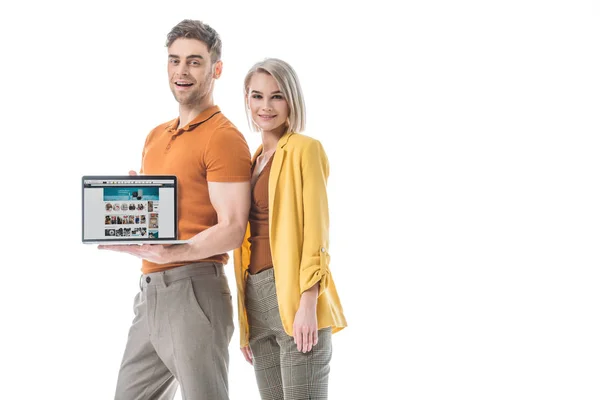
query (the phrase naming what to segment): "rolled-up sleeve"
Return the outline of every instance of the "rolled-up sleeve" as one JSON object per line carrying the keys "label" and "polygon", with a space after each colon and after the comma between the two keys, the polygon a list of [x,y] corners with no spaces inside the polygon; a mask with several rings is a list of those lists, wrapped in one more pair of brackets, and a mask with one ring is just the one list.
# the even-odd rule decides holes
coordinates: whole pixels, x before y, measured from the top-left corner
{"label": "rolled-up sleeve", "polygon": [[304,223],[304,236],[300,269],[300,292],[302,293],[314,286],[315,284],[320,283],[319,296],[328,289],[330,272],[329,267],[329,214],[326,187],[329,174],[329,163],[323,147],[319,141],[313,140],[302,154],[302,180]]}

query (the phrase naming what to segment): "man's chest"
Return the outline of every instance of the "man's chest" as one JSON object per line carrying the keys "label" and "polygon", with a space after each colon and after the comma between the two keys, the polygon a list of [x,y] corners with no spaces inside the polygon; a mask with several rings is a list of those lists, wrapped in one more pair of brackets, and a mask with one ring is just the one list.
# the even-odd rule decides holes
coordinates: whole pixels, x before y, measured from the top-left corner
{"label": "man's chest", "polygon": [[143,164],[144,173],[148,175],[153,174],[163,174],[186,175],[193,171],[205,175],[204,159],[203,158],[205,144],[199,136],[185,133],[180,135],[171,135],[165,134],[156,138],[147,144],[144,155]]}

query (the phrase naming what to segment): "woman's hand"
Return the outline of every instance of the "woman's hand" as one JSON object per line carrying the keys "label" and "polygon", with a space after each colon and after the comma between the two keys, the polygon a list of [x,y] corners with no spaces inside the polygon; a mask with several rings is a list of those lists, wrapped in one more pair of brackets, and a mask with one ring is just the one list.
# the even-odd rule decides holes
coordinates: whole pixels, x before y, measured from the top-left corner
{"label": "woman's hand", "polygon": [[240,349],[246,360],[246,361],[252,365],[253,365],[253,357],[252,352],[249,346],[245,346]]}
{"label": "woman's hand", "polygon": [[293,327],[293,333],[294,341],[297,346],[298,351],[305,353],[311,351],[312,347],[318,343],[318,327],[316,307],[317,307],[317,299],[319,284],[317,284],[303,293],[300,302],[299,308],[295,316]]}

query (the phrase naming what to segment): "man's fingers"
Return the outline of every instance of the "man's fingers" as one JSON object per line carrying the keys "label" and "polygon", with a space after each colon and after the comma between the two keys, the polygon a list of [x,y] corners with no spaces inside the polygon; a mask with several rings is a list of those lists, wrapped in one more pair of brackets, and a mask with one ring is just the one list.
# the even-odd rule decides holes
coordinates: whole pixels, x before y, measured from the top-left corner
{"label": "man's fingers", "polygon": [[123,246],[104,245],[98,245],[98,249],[105,250],[124,251]]}
{"label": "man's fingers", "polygon": [[141,256],[143,252],[139,245],[98,245],[98,249],[105,250],[111,250],[113,251],[125,253],[137,256]]}
{"label": "man's fingers", "polygon": [[98,249],[117,250],[122,250],[126,249],[131,245],[98,245]]}
{"label": "man's fingers", "polygon": [[313,335],[313,346],[316,346],[318,342],[318,331],[319,330],[315,329]]}

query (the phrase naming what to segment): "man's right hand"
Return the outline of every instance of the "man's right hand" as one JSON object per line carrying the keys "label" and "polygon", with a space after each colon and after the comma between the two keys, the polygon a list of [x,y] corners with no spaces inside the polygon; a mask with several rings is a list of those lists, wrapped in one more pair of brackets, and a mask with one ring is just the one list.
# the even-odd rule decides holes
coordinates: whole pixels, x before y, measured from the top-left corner
{"label": "man's right hand", "polygon": [[134,176],[138,175],[136,171],[132,170],[130,170],[129,173],[130,176]]}

